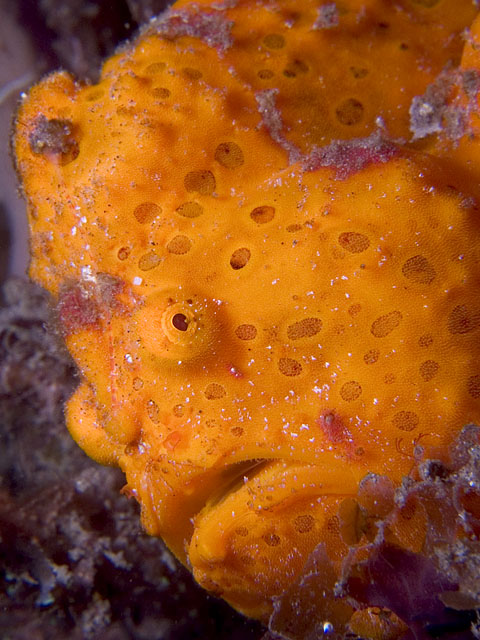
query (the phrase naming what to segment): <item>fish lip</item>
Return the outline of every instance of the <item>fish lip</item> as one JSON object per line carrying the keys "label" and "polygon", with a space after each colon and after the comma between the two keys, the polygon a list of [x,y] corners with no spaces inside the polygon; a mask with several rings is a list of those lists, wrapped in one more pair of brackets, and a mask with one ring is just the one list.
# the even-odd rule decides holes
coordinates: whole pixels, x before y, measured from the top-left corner
{"label": "fish lip", "polygon": [[[209,495],[195,517],[207,510],[216,509],[225,501],[231,497],[245,485],[252,486],[252,481],[266,471],[279,464],[284,465],[284,470],[286,474],[291,466],[311,469],[314,477],[322,469],[327,473],[329,464],[307,461],[300,459],[288,459],[277,457],[264,458],[251,458],[228,463],[223,467],[222,474],[218,487]],[[346,497],[356,495],[361,478],[365,475],[364,471],[358,475],[352,473],[348,482],[349,475],[346,468],[345,485],[341,488],[335,488],[324,482],[312,477],[312,486],[315,485],[319,494],[332,496],[336,495]]]}
{"label": "fish lip", "polygon": [[234,493],[247,482],[248,482],[270,465],[279,461],[275,459],[259,458],[236,462],[229,465],[224,469],[228,477],[208,498],[205,503],[204,508],[214,508],[220,504]]}

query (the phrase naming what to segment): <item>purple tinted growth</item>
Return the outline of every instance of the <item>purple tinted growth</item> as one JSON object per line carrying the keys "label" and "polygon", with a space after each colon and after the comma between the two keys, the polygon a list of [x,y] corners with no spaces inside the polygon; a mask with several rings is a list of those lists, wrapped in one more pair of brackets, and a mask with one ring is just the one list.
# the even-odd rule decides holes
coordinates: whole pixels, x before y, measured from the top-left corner
{"label": "purple tinted growth", "polygon": [[383,138],[380,132],[376,132],[367,137],[348,140],[335,140],[323,147],[315,147],[304,161],[304,171],[314,171],[323,167],[330,167],[336,169],[336,179],[344,179],[372,164],[385,163],[398,153],[398,147],[393,143]]}
{"label": "purple tinted growth", "polygon": [[258,110],[261,115],[263,124],[269,133],[272,139],[288,152],[289,156],[289,162],[294,163],[299,161],[301,157],[301,153],[291,141],[287,140],[283,132],[283,123],[280,111],[276,105],[276,99],[279,93],[279,89],[267,89],[256,93],[255,97],[258,105]]}
{"label": "purple tinted growth", "polygon": [[336,3],[332,2],[322,6],[317,9],[318,13],[318,17],[313,26],[313,30],[329,29],[338,26],[339,22],[339,13],[337,8]]}
{"label": "purple tinted growth", "polygon": [[173,39],[185,35],[198,38],[210,46],[216,48],[219,52],[223,52],[229,48],[232,44],[231,29],[233,25],[232,21],[227,20],[221,10],[210,9],[204,10],[196,4],[192,4],[188,10],[168,11],[160,17],[152,21],[152,25],[155,32],[168,38]]}
{"label": "purple tinted growth", "polygon": [[[480,74],[474,69],[464,71],[454,70],[443,71],[433,83],[429,85],[423,95],[415,96],[412,100],[409,112],[410,116],[410,129],[413,135],[412,140],[421,139],[433,134],[440,134],[451,141],[456,142],[468,132],[468,120],[471,112],[477,108],[477,98],[480,88]],[[458,101],[458,97],[464,95],[467,99],[466,105]],[[452,96],[458,94],[457,99]]]}
{"label": "purple tinted growth", "polygon": [[349,593],[360,602],[364,602],[371,606],[384,607],[395,612],[408,626],[411,632],[404,637],[420,640],[426,640],[436,636],[435,631],[444,635],[449,631],[448,638],[452,640],[466,639],[471,636],[468,632],[469,623],[463,620],[461,614],[445,608],[437,594],[456,589],[456,585],[451,583],[445,575],[438,571],[433,561],[429,558],[389,544],[382,544],[373,551],[362,568],[364,572],[361,578],[357,577],[350,579],[348,586]]}

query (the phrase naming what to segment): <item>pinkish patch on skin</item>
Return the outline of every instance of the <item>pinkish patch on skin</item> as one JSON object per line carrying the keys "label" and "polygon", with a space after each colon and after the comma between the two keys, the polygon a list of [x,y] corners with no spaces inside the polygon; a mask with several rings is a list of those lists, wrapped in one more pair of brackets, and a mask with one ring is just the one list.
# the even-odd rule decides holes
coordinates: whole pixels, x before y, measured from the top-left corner
{"label": "pinkish patch on skin", "polygon": [[303,163],[304,170],[309,172],[324,167],[330,167],[336,170],[335,179],[342,180],[372,164],[386,163],[392,158],[399,154],[399,148],[392,142],[384,138],[380,132],[376,132],[367,137],[348,140],[335,140],[323,147],[315,147]]}
{"label": "pinkish patch on skin", "polygon": [[323,5],[317,9],[318,17],[314,24],[312,28],[315,30],[329,29],[338,26],[339,22],[339,12],[335,2],[333,2]]}
{"label": "pinkish patch on skin", "polygon": [[325,410],[319,417],[317,421],[323,433],[329,442],[335,444],[347,442],[350,438],[350,433],[347,428],[346,428],[342,419],[334,410]]}
{"label": "pinkish patch on skin", "polygon": [[160,17],[151,22],[149,28],[168,39],[174,39],[181,36],[189,36],[198,38],[208,45],[217,49],[220,54],[232,46],[231,30],[234,23],[226,19],[221,10],[206,10],[193,3],[188,10],[168,11]]}
{"label": "pinkish patch on skin", "polygon": [[85,329],[100,329],[102,318],[110,316],[112,312],[121,313],[125,311],[125,307],[117,298],[124,288],[123,282],[107,274],[98,274],[95,279],[75,282],[65,285],[60,291],[57,308],[59,320],[66,335]]}
{"label": "pinkish patch on skin", "polygon": [[93,328],[98,325],[101,315],[97,302],[80,283],[76,283],[63,289],[59,295],[58,306],[58,312],[59,318],[65,333],[70,334],[89,327]]}
{"label": "pinkish patch on skin", "polygon": [[95,282],[97,289],[97,294],[100,300],[102,307],[106,307],[119,313],[126,310],[123,304],[118,299],[119,294],[124,290],[125,286],[123,281],[107,273],[97,273]]}

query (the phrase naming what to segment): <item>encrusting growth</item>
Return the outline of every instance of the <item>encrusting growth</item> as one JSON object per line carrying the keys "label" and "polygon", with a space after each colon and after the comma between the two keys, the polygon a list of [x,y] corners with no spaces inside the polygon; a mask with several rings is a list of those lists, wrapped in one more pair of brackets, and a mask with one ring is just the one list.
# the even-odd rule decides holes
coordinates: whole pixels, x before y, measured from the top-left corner
{"label": "encrusting growth", "polygon": [[[479,187],[470,180],[469,158],[475,157],[480,63],[471,49],[476,31],[464,42],[462,34],[478,13],[471,1],[428,0],[317,2],[182,1],[153,21],[105,63],[98,85],[80,85],[66,72],[54,73],[32,88],[19,106],[14,141],[17,166],[28,205],[31,234],[31,277],[53,293],[65,342],[80,368],[83,380],[67,405],[68,428],[82,448],[101,463],[118,465],[126,472],[128,492],[140,501],[144,527],[162,538],[202,585],[250,616],[267,621],[278,598],[292,587],[314,556],[337,581],[351,548],[373,541],[380,529],[376,524],[394,508],[393,492],[422,458],[449,465],[449,448],[467,422],[480,422]],[[413,554],[421,552],[429,515],[420,509],[411,516],[409,531],[393,521],[381,531],[388,544]],[[379,635],[380,623],[368,623],[344,601],[324,599],[325,619]],[[468,96],[443,91],[437,112],[428,119],[433,85],[450,72],[449,89],[468,76]],[[442,137],[450,99],[462,104],[465,128],[453,141]],[[388,638],[405,631],[405,625],[391,613]]]}

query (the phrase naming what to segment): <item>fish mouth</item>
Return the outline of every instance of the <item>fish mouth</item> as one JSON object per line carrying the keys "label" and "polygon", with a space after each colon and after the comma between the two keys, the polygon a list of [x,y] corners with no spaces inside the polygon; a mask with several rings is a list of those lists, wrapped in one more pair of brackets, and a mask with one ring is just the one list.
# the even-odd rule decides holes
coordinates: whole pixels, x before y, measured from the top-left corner
{"label": "fish mouth", "polygon": [[[286,529],[300,508],[305,515],[321,500],[329,500],[335,496],[351,496],[357,494],[359,478],[348,472],[348,464],[329,458],[312,464],[308,461],[269,457],[223,460],[223,465],[217,464],[207,468],[198,466],[189,460],[178,462],[163,456],[148,460],[142,456],[125,454],[120,461],[129,485],[135,487],[135,494],[142,506],[142,524],[149,533],[163,538],[170,549],[184,564],[192,569],[198,580],[209,589],[214,590],[202,576],[209,574],[212,567],[219,572],[227,571],[231,562],[225,560],[226,555],[238,555],[239,542],[262,540],[274,530],[285,540],[289,539]],[[248,530],[249,538],[235,540],[239,531]],[[212,578],[216,584],[222,584],[225,580]],[[271,530],[263,530],[267,524]]]}
{"label": "fish mouth", "polygon": [[287,588],[290,577],[299,574],[310,553],[327,534],[334,541],[334,535],[326,529],[328,521],[337,514],[339,504],[347,497],[357,496],[359,481],[355,474],[346,472],[347,464],[338,463],[336,468],[325,462],[314,464],[302,461],[261,458],[228,465],[223,472],[223,479],[209,495],[193,519],[193,532],[187,547],[188,563],[197,581],[209,590],[221,596],[247,615],[262,618],[269,609],[272,597]]}

